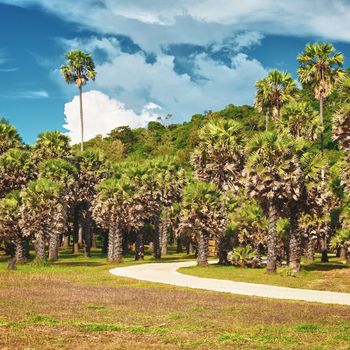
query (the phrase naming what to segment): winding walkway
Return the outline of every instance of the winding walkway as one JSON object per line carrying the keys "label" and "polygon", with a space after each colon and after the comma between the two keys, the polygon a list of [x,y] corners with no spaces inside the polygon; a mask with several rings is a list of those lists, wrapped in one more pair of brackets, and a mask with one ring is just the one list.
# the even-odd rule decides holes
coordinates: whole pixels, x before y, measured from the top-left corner
{"label": "winding walkway", "polygon": [[143,264],[110,269],[110,273],[117,276],[152,282],[167,284],[184,287],[220,292],[249,296],[267,297],[270,298],[296,300],[333,304],[350,305],[350,293],[342,293],[313,290],[292,288],[232,281],[197,277],[180,273],[176,270],[182,267],[194,266],[196,262],[192,261],[190,262],[168,263],[157,263]]}

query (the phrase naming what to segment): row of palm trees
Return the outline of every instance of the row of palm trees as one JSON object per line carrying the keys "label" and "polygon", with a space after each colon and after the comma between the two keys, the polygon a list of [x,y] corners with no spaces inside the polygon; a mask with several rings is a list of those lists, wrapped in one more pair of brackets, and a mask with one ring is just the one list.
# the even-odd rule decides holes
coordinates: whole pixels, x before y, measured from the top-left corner
{"label": "row of palm trees", "polygon": [[[70,235],[73,239],[73,252],[79,252],[79,236],[84,238],[85,255],[89,256],[93,236],[97,233],[106,238],[108,262],[120,262],[125,252],[125,242],[135,242],[135,259],[144,259],[144,240],[152,241],[154,258],[167,254],[169,235],[192,243],[196,248],[198,265],[206,266],[208,262],[209,242],[215,240],[218,257],[222,263],[227,262],[227,253],[236,245],[253,247],[256,261],[260,262],[263,254],[267,256],[267,272],[274,272],[285,251],[293,273],[300,270],[302,253],[312,260],[317,246],[321,246],[322,260],[326,260],[331,234],[337,232],[331,243],[347,257],[350,244],[349,215],[347,195],[350,189],[349,173],[350,121],[350,79],[342,68],[343,56],[328,44],[319,43],[307,45],[304,53],[297,58],[300,64],[298,72],[304,90],[300,90],[290,74],[274,70],[256,84],[256,106],[265,120],[265,130],[246,130],[238,121],[213,118],[199,132],[199,143],[191,156],[191,169],[182,169],[170,156],[150,161],[113,163],[98,151],[83,151],[83,123],[81,98],[82,141],[80,154],[73,154],[67,137],[58,132],[43,132],[32,147],[24,146],[14,127],[2,120],[0,126],[0,239],[14,244],[17,262],[25,262],[28,241],[33,239],[36,253],[35,263],[42,264],[46,261],[46,242],[48,242],[48,255],[51,260],[57,259],[60,244],[66,242]],[[66,54],[67,64],[61,68],[66,81],[77,84],[79,91],[87,81],[95,78],[94,65],[91,56],[79,51]],[[329,95],[335,91],[340,95],[340,105],[333,119],[333,136],[343,150],[330,157],[324,149],[323,107]],[[317,112],[302,93],[310,87],[321,108]],[[145,236],[145,227],[152,227],[151,237]],[[334,189],[336,181],[341,182],[339,194]],[[339,218],[334,225],[334,213],[338,213]],[[315,146],[320,137],[321,149]]]}

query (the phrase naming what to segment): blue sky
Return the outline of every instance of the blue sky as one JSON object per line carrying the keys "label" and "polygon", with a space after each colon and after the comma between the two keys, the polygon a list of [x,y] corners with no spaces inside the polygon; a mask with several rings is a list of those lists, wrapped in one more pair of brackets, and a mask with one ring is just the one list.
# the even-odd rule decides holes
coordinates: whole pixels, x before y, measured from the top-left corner
{"label": "blue sky", "polygon": [[74,86],[67,86],[61,79],[59,68],[64,62],[64,52],[78,48],[91,52],[97,64],[97,80],[86,85],[84,97],[84,107],[87,137],[106,133],[114,127],[127,124],[133,127],[145,126],[147,122],[169,113],[173,113],[173,122],[181,122],[189,119],[195,113],[223,108],[228,104],[249,104],[253,102],[255,81],[261,78],[272,68],[290,71],[294,76],[297,68],[296,55],[300,53],[307,42],[319,40],[330,41],[348,57],[350,52],[350,1],[268,0],[151,0],[76,0],[0,0],[0,115],[5,117],[16,126],[27,143],[32,143],[41,131],[58,129],[69,133],[74,143],[79,139],[78,105],[77,92]]}

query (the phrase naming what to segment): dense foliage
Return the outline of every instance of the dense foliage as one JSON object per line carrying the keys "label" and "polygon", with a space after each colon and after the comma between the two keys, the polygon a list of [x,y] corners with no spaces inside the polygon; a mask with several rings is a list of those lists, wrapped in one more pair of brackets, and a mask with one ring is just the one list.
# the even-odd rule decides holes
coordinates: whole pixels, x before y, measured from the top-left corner
{"label": "dense foliage", "polygon": [[[275,272],[278,264],[285,258],[294,273],[300,271],[302,254],[311,260],[317,250],[322,251],[322,258],[325,262],[330,248],[345,259],[349,259],[350,128],[350,79],[343,67],[343,56],[329,44],[307,44],[305,52],[298,56],[300,88],[289,73],[272,70],[267,77],[257,82],[255,106],[228,106],[220,111],[193,115],[190,121],[179,124],[169,124],[169,115],[163,120],[150,122],[146,128],[116,127],[105,137],[99,135],[83,144],[85,151],[81,152],[77,145],[71,147],[68,138],[57,131],[41,133],[33,146],[24,145],[15,128],[2,119],[0,125],[0,237],[6,248],[15,255],[18,262],[25,262],[28,243],[34,242],[37,263],[45,263],[47,242],[50,259],[58,259],[58,245],[72,246],[75,253],[84,245],[85,256],[90,256],[90,249],[98,239],[110,262],[118,262],[133,248],[136,259],[143,259],[145,243],[152,247],[154,257],[158,259],[167,252],[168,244],[176,241],[179,250],[183,244],[195,247],[199,266],[206,266],[211,242],[215,242],[215,253],[221,262],[254,267],[266,265],[268,272]],[[78,51],[67,57],[68,64],[61,69],[67,82],[77,84],[79,89],[90,79],[96,78],[92,58]]]}

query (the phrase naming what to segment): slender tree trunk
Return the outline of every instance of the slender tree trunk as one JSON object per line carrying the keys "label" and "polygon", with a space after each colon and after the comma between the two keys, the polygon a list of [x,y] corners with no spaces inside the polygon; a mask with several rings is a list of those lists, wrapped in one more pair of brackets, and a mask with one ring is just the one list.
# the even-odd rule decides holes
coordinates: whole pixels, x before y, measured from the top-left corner
{"label": "slender tree trunk", "polygon": [[63,233],[63,237],[62,248],[69,248],[69,237],[70,237],[68,232],[67,231],[64,235]]}
{"label": "slender tree trunk", "polygon": [[82,86],[79,86],[79,92],[80,110],[80,115],[81,133],[81,152],[85,151],[84,150],[84,127],[83,110],[82,92]]}
{"label": "slender tree trunk", "polygon": [[115,254],[113,260],[117,263],[121,262],[123,257],[123,232],[118,228],[116,228],[115,235],[114,234],[115,244]]}
{"label": "slender tree trunk", "polygon": [[200,231],[199,236],[198,248],[197,263],[198,266],[204,267],[208,266],[209,245],[209,243],[207,235],[202,231]]}
{"label": "slender tree trunk", "polygon": [[92,223],[91,214],[89,210],[86,210],[82,225],[82,232],[84,239],[84,256],[86,257],[90,257],[91,255],[91,231]]}
{"label": "slender tree trunk", "polygon": [[180,237],[176,239],[177,246],[176,251],[178,253],[182,253],[183,249],[183,245],[182,240]]}
{"label": "slender tree trunk", "polygon": [[112,222],[111,224],[110,222],[108,233],[108,259],[107,257],[108,262],[113,262],[113,259],[115,255],[115,236],[116,230],[114,222]]}
{"label": "slender tree trunk", "polygon": [[160,259],[161,257],[160,240],[159,225],[159,221],[157,220],[155,224],[153,242],[153,255],[155,259]]}
{"label": "slender tree trunk", "polygon": [[161,227],[161,254],[162,256],[167,255],[168,239],[168,234],[169,220],[169,216],[168,211],[169,213],[169,209],[168,207],[164,207],[163,212],[163,221]]}
{"label": "slender tree trunk", "polygon": [[131,248],[129,245],[129,241],[128,232],[124,231],[126,232],[123,232],[123,256],[127,256],[130,252]]}
{"label": "slender tree trunk", "polygon": [[96,249],[97,247],[97,237],[95,232],[92,232],[92,248]]}
{"label": "slender tree trunk", "polygon": [[268,238],[268,244],[267,265],[267,272],[272,273],[276,272],[276,255],[277,233],[276,225],[277,221],[277,211],[275,203],[271,200],[269,204],[269,217]]}
{"label": "slender tree trunk", "polygon": [[45,241],[43,232],[38,232],[36,235],[35,246],[36,256],[34,262],[35,264],[40,265],[44,264],[46,260],[45,247]]}
{"label": "slender tree trunk", "polygon": [[143,237],[143,233],[141,230],[137,232],[136,236],[135,253],[135,260],[144,260],[144,244]]}
{"label": "slender tree trunk", "polygon": [[[324,99],[322,95],[320,97],[320,115],[321,133],[321,149],[322,159],[324,156],[324,113],[323,109],[324,105]],[[321,172],[321,180],[324,181],[325,175],[325,171],[323,166],[322,165]]]}
{"label": "slender tree trunk", "polygon": [[308,238],[306,252],[306,259],[309,261],[314,261],[315,249],[315,242],[312,238]]}
{"label": "slender tree trunk", "polygon": [[15,240],[15,255],[16,261],[18,264],[22,264],[27,262],[25,247],[25,240],[23,237],[19,236],[17,236]]}
{"label": "slender tree trunk", "polygon": [[49,242],[49,260],[52,261],[56,261],[58,258],[59,240],[59,236],[55,235],[50,235]]}
{"label": "slender tree trunk", "polygon": [[328,262],[328,246],[327,248],[328,242],[328,238],[326,233],[324,233],[321,240],[321,247],[322,253],[321,262]]}
{"label": "slender tree trunk", "polygon": [[72,253],[75,254],[79,253],[79,229],[80,209],[78,205],[76,205],[74,209],[73,234],[73,248]]}
{"label": "slender tree trunk", "polygon": [[301,242],[300,233],[298,229],[298,213],[297,209],[293,206],[290,211],[290,234],[289,249],[290,265],[292,272],[296,273],[300,271],[301,265]]}
{"label": "slender tree trunk", "polygon": [[228,263],[227,256],[227,252],[225,249],[225,238],[223,237],[221,237],[216,240],[217,251],[217,255],[219,259],[219,264],[224,265]]}
{"label": "slender tree trunk", "polygon": [[344,261],[347,260],[348,254],[348,248],[346,244],[345,244],[341,246],[340,251],[340,260]]}

